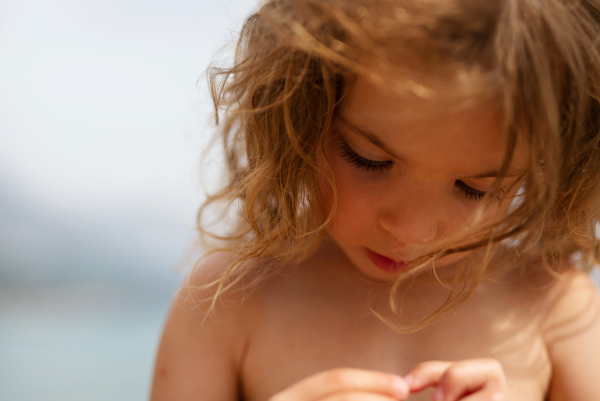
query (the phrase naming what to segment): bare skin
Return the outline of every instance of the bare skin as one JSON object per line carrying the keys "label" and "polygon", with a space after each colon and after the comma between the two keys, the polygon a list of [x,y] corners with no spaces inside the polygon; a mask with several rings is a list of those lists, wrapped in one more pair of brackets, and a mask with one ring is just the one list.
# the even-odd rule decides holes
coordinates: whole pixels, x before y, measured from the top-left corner
{"label": "bare skin", "polygon": [[[557,336],[565,339],[581,337],[582,342],[600,328],[597,291],[585,285],[587,279],[567,274],[565,281],[554,281],[541,275],[520,280],[506,277],[502,280],[483,280],[471,300],[456,312],[416,333],[403,334],[393,331],[368,312],[368,305],[388,316],[387,288],[373,284],[356,270],[334,244],[325,244],[315,255],[299,265],[289,266],[239,303],[239,297],[227,299],[217,308],[216,321],[210,319],[201,327],[204,316],[200,309],[191,308],[194,299],[182,295],[171,314],[182,313],[186,327],[172,327],[173,332],[192,331],[198,333],[192,341],[199,343],[211,341],[207,349],[196,356],[184,339],[169,346],[169,322],[159,353],[152,400],[165,400],[177,395],[180,400],[205,399],[213,392],[224,400],[265,401],[312,375],[334,369],[349,368],[388,373],[403,376],[425,361],[459,361],[473,359],[494,359],[501,364],[508,386],[508,399],[512,401],[557,401],[571,399],[560,396],[560,376],[551,381],[552,371],[560,361],[553,361],[552,348]],[[405,317],[417,318],[430,311],[428,304],[434,307],[443,297],[439,284],[424,280],[404,297]],[[567,308],[570,312],[559,319],[554,312],[566,291],[574,291],[587,297],[586,308]],[[432,400],[433,387],[410,395],[409,400]],[[584,380],[591,380],[593,373],[582,370],[577,373]],[[173,382],[185,382],[190,391],[184,391]],[[216,338],[203,340],[202,334],[214,332]],[[183,346],[182,357],[187,363],[178,359],[176,349]],[[210,386],[221,386],[219,391]]]}
{"label": "bare skin", "polygon": [[[352,268],[341,253],[333,255],[322,250],[324,257],[317,255],[300,265],[295,273],[288,277],[277,277],[257,293],[254,301],[249,302],[256,311],[259,324],[254,325],[249,346],[241,367],[241,374],[246,401],[266,400],[275,393],[314,373],[338,367],[352,367],[406,375],[419,363],[432,360],[454,361],[479,358],[495,358],[503,365],[510,387],[510,400],[543,400],[549,383],[551,370],[549,357],[540,331],[540,302],[534,291],[515,283],[482,283],[471,301],[454,314],[416,333],[402,334],[393,331],[368,312],[368,301],[373,308],[391,317],[387,304],[387,290],[369,284]],[[426,283],[416,286],[404,299],[404,309],[410,319],[424,316],[430,309],[425,302],[432,306],[439,304],[446,292],[440,292],[439,284]],[[410,396],[410,400],[431,400],[431,393],[427,391]],[[518,308],[525,303],[528,307]]]}

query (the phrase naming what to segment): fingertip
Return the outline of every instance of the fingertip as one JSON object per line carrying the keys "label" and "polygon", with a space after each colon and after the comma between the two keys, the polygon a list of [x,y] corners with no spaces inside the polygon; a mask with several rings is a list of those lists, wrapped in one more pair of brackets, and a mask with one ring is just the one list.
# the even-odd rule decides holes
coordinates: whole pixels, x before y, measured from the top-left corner
{"label": "fingertip", "polygon": [[412,375],[410,373],[406,375],[403,378],[405,382],[411,391],[415,388],[417,387],[417,378],[416,378]]}
{"label": "fingertip", "polygon": [[395,391],[395,396],[403,400],[410,394],[410,387],[407,383],[404,378],[398,377],[394,377],[393,383],[394,393]]}

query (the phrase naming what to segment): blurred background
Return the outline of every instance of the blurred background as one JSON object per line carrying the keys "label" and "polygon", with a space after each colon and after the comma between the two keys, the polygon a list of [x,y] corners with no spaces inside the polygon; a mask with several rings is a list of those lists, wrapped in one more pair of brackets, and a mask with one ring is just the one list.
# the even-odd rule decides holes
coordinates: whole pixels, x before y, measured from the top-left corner
{"label": "blurred background", "polygon": [[0,401],[62,400],[147,400],[155,352],[170,299],[195,254],[195,212],[203,197],[198,173],[205,138],[210,132],[210,106],[204,78],[197,82],[216,52],[228,41],[257,2],[253,0],[0,0]]}

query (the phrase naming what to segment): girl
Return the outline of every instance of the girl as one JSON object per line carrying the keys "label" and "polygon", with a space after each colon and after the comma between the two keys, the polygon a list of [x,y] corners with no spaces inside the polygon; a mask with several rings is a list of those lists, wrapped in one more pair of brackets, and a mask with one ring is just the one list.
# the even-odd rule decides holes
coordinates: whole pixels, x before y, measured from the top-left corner
{"label": "girl", "polygon": [[[584,0],[270,0],[248,18],[241,33],[233,67],[210,70],[210,82],[229,174],[225,186],[202,206],[199,221],[202,232],[216,241],[188,278],[171,310],[157,357],[151,400],[342,401],[440,400],[585,401],[600,399],[600,296],[586,273],[599,260],[600,158],[600,1]],[[206,211],[227,227],[212,231]]]}

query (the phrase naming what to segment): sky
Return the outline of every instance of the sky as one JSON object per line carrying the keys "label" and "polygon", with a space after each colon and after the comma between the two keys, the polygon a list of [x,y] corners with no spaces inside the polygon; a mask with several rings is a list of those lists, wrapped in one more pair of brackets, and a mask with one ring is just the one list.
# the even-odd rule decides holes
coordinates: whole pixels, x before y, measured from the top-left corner
{"label": "sky", "polygon": [[[203,197],[201,183],[209,182],[219,170],[210,170],[201,177],[198,169],[209,164],[200,157],[210,130],[210,107],[203,72],[219,50],[231,51],[231,39],[245,17],[256,4],[254,0],[201,0],[192,2],[179,0],[0,0],[0,176],[0,189],[36,221],[49,218],[62,227],[94,240],[101,234],[108,240],[118,232],[129,249],[149,249],[164,259],[164,264],[174,264],[194,237],[195,212]],[[20,247],[36,247],[35,242],[25,235]],[[160,233],[172,233],[168,239]]]}

